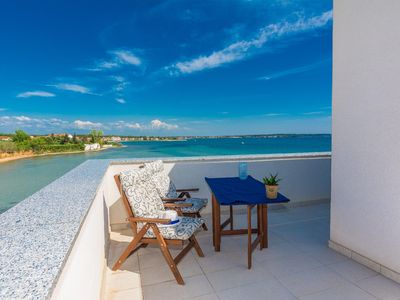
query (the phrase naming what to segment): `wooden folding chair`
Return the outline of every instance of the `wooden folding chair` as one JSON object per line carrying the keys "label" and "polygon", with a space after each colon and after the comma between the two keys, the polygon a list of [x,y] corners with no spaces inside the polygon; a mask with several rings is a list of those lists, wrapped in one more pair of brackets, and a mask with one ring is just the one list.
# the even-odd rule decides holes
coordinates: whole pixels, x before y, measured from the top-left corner
{"label": "wooden folding chair", "polygon": [[[200,257],[204,257],[202,250],[195,237],[194,234],[195,229],[200,227],[202,223],[202,220],[193,218],[182,217],[181,226],[189,226],[189,232],[193,231],[193,233],[185,239],[179,238],[172,239],[164,237],[162,233],[163,228],[158,228],[157,224],[167,224],[172,220],[166,219],[155,218],[135,217],[135,216],[126,194],[123,189],[119,175],[115,175],[114,178],[118,187],[128,218],[129,223],[134,237],[112,268],[113,271],[118,270],[127,258],[141,247],[145,247],[149,244],[158,244],[164,257],[174,276],[178,284],[185,284],[177,267],[177,265],[188,252],[194,247],[197,253]],[[174,258],[172,256],[169,249],[169,245],[177,245],[183,247],[186,240],[189,242],[183,250]],[[186,205],[169,203],[164,205],[165,207],[178,209]],[[139,229],[138,224],[144,225]],[[148,237],[150,230],[152,234]]]}
{"label": "wooden folding chair", "polygon": [[[162,200],[167,203],[190,203],[191,206],[182,207],[181,211],[184,216],[201,218],[200,212],[207,204],[208,200],[199,198],[192,198],[190,192],[196,192],[200,190],[197,188],[177,189],[174,183],[164,171],[164,168],[162,160],[158,160],[149,163],[145,163],[143,167],[148,169],[152,175],[151,179],[152,179]],[[203,223],[202,228],[207,231],[208,229],[205,223]]]}

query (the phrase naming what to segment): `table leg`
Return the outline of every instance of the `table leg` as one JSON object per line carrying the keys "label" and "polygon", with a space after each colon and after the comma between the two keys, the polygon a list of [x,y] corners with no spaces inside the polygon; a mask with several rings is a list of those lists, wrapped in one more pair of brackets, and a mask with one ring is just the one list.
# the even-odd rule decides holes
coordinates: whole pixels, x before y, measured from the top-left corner
{"label": "table leg", "polygon": [[252,233],[251,214],[251,208],[252,208],[249,204],[247,207],[247,218],[248,236],[248,269],[251,269],[252,263]]}
{"label": "table leg", "polygon": [[234,206],[230,205],[230,229],[233,230],[233,207]]}
{"label": "table leg", "polygon": [[221,227],[220,216],[221,218],[220,211],[220,206],[214,195],[213,200],[214,214],[215,216],[213,220],[215,224],[215,243],[214,248],[215,246],[215,251],[219,252],[220,251],[221,237]]}
{"label": "table leg", "polygon": [[258,236],[261,236],[260,249],[261,251],[263,248],[263,235],[262,216],[262,205],[258,204],[260,205],[257,205],[257,224]]}
{"label": "table leg", "polygon": [[211,198],[212,196],[212,225],[213,241],[213,246],[215,247],[216,232],[215,229],[216,228],[215,221],[215,199],[214,199],[215,197],[213,193],[212,192]]}
{"label": "table leg", "polygon": [[268,206],[265,204],[263,204],[262,207],[262,227],[263,232],[262,245],[263,248],[268,248]]}

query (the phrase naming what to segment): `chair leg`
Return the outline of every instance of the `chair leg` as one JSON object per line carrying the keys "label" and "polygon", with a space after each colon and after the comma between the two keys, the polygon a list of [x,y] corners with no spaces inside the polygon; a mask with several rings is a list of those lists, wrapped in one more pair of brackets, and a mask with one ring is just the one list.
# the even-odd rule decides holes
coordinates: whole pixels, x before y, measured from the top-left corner
{"label": "chair leg", "polygon": [[[203,230],[208,231],[208,228],[206,224],[204,222],[202,225]],[[199,212],[197,212],[196,215],[198,218],[201,218],[201,216]]]}
{"label": "chair leg", "polygon": [[112,271],[115,271],[119,269],[120,267],[133,251],[135,251],[137,247],[136,247],[140,240],[145,234],[149,228],[149,224],[145,224],[144,226],[139,232],[136,236],[127,247],[121,255],[117,261],[114,265],[112,269]]}
{"label": "chair leg", "polygon": [[195,249],[199,257],[204,257],[204,254],[197,240],[193,234],[192,237],[188,240],[192,240],[190,241],[193,242],[193,246]]}
{"label": "chair leg", "polygon": [[174,258],[174,262],[177,264],[182,260],[185,255],[189,252],[194,245],[194,243],[190,238],[189,240],[189,244]]}
{"label": "chair leg", "polygon": [[184,282],[182,277],[170,252],[168,247],[158,228],[155,224],[150,225],[160,245],[160,247],[161,251],[169,266],[178,284],[183,285],[184,285]]}

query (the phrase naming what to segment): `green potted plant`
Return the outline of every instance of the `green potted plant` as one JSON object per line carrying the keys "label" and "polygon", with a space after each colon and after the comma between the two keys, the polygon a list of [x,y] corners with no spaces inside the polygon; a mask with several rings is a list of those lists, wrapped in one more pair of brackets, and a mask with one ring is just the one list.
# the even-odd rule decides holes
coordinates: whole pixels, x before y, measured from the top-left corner
{"label": "green potted plant", "polygon": [[266,190],[266,194],[267,198],[272,199],[276,199],[278,195],[279,182],[283,179],[278,178],[278,173],[277,173],[274,175],[270,174],[270,176],[262,178],[265,185]]}

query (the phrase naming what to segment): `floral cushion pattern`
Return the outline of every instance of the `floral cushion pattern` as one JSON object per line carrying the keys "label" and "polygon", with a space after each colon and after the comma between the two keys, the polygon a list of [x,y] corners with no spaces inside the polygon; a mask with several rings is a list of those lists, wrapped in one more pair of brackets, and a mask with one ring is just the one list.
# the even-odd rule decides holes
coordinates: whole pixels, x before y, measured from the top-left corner
{"label": "floral cushion pattern", "polygon": [[198,212],[207,205],[208,200],[207,199],[193,198],[188,198],[187,200],[183,201],[178,201],[174,203],[191,203],[192,205],[193,206],[186,207],[182,207],[181,210],[184,213],[196,213]]}
{"label": "floral cushion pattern", "polygon": [[[181,222],[175,226],[169,227],[159,227],[160,232],[162,236],[166,239],[175,239],[186,240],[190,238],[196,231],[200,229],[200,228],[204,222],[204,220],[200,218],[181,217]],[[155,238],[154,232],[150,228],[144,236],[150,238]],[[138,229],[143,227],[143,225],[139,226],[138,224]]]}
{"label": "floral cushion pattern", "polygon": [[176,190],[176,186],[174,184],[170,179],[168,175],[167,175],[163,172],[157,172],[159,173],[154,173],[151,177],[151,179],[156,187],[157,191],[160,196],[160,197],[167,198],[177,198],[178,194]]}
{"label": "floral cushion pattern", "polygon": [[144,163],[144,167],[151,175],[152,173],[151,179],[156,187],[160,197],[173,198],[179,197],[176,189],[176,187],[164,170],[164,166],[162,160],[158,160],[148,163]]}
{"label": "floral cushion pattern", "polygon": [[136,170],[132,170],[121,172],[120,177],[122,188],[126,195],[133,211],[134,215],[137,217],[158,217],[160,211],[164,211],[164,205],[152,181],[149,179],[150,175],[147,170],[143,169]]}
{"label": "floral cushion pattern", "polygon": [[145,163],[144,166],[147,169],[153,174],[156,173],[165,171],[164,170],[164,165],[162,160],[157,160],[149,163]]}

